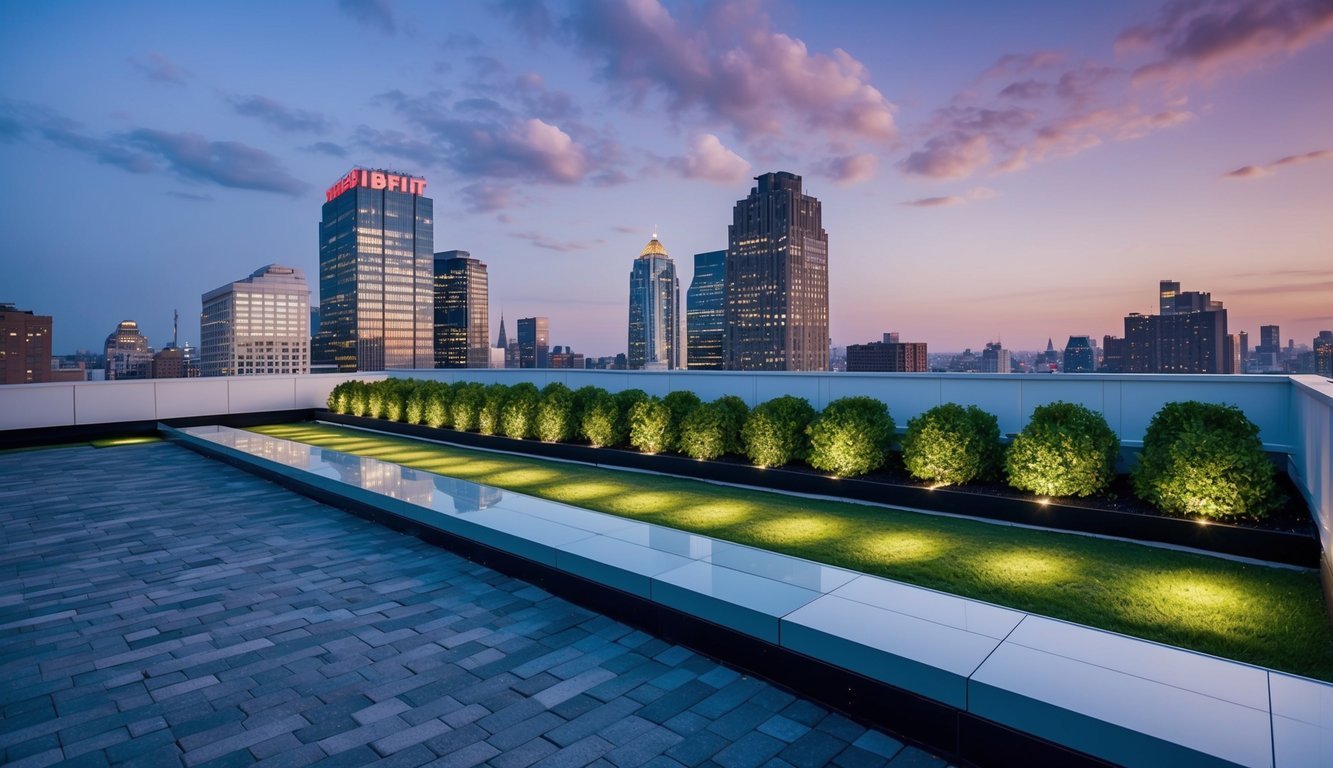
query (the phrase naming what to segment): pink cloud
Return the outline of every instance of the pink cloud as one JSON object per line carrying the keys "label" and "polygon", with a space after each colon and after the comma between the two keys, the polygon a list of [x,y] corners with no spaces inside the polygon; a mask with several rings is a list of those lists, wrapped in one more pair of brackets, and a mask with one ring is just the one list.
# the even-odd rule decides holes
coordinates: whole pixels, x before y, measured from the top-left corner
{"label": "pink cloud", "polygon": [[721,183],[732,184],[745,181],[751,176],[751,164],[722,144],[718,137],[712,134],[702,134],[694,138],[687,154],[683,157],[670,159],[668,163],[686,178],[699,179]]}
{"label": "pink cloud", "polygon": [[954,132],[935,136],[926,142],[925,146],[908,156],[899,166],[910,174],[940,179],[951,179],[969,176],[991,161],[990,141],[985,133],[972,133]]}
{"label": "pink cloud", "polygon": [[862,153],[830,158],[824,163],[822,169],[823,174],[831,179],[837,184],[846,186],[865,182],[874,178],[878,167],[878,156],[871,154]]}
{"label": "pink cloud", "polygon": [[1333,159],[1333,150],[1318,150],[1296,155],[1287,156],[1263,166],[1247,165],[1224,174],[1224,178],[1245,179],[1259,178],[1271,175],[1279,168],[1286,166],[1301,164],[1318,160]]}

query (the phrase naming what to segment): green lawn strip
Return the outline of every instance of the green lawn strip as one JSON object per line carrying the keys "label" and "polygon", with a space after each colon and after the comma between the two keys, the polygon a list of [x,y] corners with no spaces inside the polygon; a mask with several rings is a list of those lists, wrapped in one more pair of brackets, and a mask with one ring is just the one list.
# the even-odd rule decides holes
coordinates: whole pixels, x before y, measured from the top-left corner
{"label": "green lawn strip", "polygon": [[466,449],[324,425],[303,423],[257,427],[256,432],[404,465],[590,509],[755,546],[1083,624],[1325,680],[1333,680],[1333,641],[1317,576],[1313,573],[1265,567],[1142,545],[853,504],[726,487],[693,480],[618,471]]}
{"label": "green lawn strip", "polygon": [[160,442],[162,438],[155,435],[139,435],[137,436],[102,438],[92,440],[90,443],[94,448],[104,448]]}

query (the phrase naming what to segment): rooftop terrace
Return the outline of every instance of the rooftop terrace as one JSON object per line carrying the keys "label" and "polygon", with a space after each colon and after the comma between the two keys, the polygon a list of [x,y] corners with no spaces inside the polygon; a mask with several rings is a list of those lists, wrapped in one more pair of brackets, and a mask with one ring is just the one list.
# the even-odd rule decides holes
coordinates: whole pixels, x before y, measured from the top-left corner
{"label": "rooftop terrace", "polygon": [[66,760],[131,765],[327,764],[354,765],[387,758],[397,765],[759,765],[774,757],[793,765],[942,766],[944,762],[785,691],[413,538],[332,508],[167,442],[102,449],[81,447],[0,454],[0,708],[0,763],[36,767]]}

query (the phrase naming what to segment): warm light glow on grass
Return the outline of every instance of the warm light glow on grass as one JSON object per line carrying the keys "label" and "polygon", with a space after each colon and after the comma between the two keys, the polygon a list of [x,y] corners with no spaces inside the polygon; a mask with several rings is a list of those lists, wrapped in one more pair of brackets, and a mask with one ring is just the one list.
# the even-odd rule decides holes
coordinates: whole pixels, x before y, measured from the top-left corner
{"label": "warm light glow on grass", "polygon": [[93,447],[102,448],[144,444],[158,442],[163,438],[153,435],[97,439],[89,442]]}
{"label": "warm light glow on grass", "polygon": [[755,546],[1040,614],[1333,681],[1333,642],[1316,573],[1256,566],[1161,548],[830,500],[791,496],[659,475],[623,472],[357,432],[342,428],[302,425],[259,427],[256,432],[362,455],[398,456],[405,465],[621,516]]}

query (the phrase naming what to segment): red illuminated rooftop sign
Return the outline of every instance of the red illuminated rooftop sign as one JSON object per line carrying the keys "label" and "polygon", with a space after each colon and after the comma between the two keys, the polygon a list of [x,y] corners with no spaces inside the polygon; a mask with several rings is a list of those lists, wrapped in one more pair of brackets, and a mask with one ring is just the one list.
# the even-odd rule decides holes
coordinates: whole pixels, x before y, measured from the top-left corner
{"label": "red illuminated rooftop sign", "polygon": [[357,187],[363,187],[380,190],[397,191],[417,195],[422,195],[426,186],[425,179],[376,170],[354,169],[326,191],[326,201],[331,201],[348,190]]}

